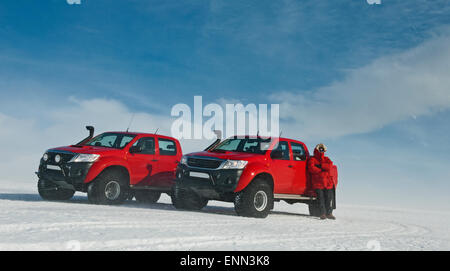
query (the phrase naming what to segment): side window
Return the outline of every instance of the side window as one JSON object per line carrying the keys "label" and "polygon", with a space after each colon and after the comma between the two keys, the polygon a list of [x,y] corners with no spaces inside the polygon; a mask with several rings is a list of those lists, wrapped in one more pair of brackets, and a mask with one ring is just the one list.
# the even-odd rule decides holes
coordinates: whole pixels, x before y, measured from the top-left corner
{"label": "side window", "polygon": [[298,143],[291,142],[291,146],[293,154],[293,160],[298,161],[302,161],[306,160],[306,153],[304,148],[302,144],[298,144]]}
{"label": "side window", "polygon": [[160,155],[175,155],[177,154],[176,143],[172,140],[160,138],[158,138],[159,147],[159,151]]}
{"label": "side window", "polygon": [[285,141],[280,141],[278,144],[277,148],[273,149],[271,153],[271,157],[272,159],[285,160],[290,160],[289,147],[287,142]]}
{"label": "side window", "polygon": [[155,139],[152,137],[146,137],[140,139],[133,144],[133,146],[137,146],[140,147],[141,151],[138,153],[143,154],[155,154]]}

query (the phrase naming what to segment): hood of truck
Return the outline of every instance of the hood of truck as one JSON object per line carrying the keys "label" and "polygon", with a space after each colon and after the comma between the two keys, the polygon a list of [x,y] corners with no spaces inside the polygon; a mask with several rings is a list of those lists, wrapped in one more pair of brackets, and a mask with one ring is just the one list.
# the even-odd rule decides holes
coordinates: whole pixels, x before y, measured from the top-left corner
{"label": "hood of truck", "polygon": [[111,153],[115,152],[122,151],[121,149],[117,149],[104,147],[94,146],[64,146],[62,147],[61,147],[49,149],[49,151],[62,151],[75,153],[86,154],[102,154]]}
{"label": "hood of truck", "polygon": [[186,155],[188,157],[194,156],[199,157],[208,157],[221,159],[228,160],[244,160],[249,161],[254,160],[265,159],[265,155],[260,154],[256,154],[239,152],[215,152],[204,151],[200,152],[197,152]]}

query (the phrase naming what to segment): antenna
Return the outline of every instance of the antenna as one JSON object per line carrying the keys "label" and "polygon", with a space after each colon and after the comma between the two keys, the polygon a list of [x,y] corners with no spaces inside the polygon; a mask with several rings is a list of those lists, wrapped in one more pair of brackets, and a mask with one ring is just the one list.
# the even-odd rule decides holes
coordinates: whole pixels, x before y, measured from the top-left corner
{"label": "antenna", "polygon": [[160,128],[157,128],[154,134],[156,135],[159,129]]}
{"label": "antenna", "polygon": [[282,130],[280,130],[279,138],[280,136],[281,138],[282,132]]}
{"label": "antenna", "polygon": [[126,131],[127,132],[128,132],[131,125],[134,119],[135,113],[133,113],[127,128]]}

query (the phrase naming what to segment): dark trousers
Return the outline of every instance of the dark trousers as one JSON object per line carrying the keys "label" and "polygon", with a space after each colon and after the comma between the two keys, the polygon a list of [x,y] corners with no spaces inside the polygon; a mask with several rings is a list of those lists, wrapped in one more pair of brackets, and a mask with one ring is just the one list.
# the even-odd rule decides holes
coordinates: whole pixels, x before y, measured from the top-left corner
{"label": "dark trousers", "polygon": [[332,204],[334,196],[334,192],[333,189],[316,189],[316,191],[318,198],[319,205],[320,207],[321,215],[324,214],[328,215],[332,214],[333,208]]}

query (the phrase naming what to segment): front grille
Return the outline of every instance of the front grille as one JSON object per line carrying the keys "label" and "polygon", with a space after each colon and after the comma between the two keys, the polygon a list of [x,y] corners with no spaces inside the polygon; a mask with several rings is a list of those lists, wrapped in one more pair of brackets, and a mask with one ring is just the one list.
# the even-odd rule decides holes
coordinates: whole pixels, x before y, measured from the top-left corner
{"label": "front grille", "polygon": [[75,153],[65,152],[58,152],[50,151],[46,154],[48,154],[49,158],[47,162],[45,163],[53,165],[57,165],[57,163],[55,161],[55,157],[56,155],[60,155],[61,157],[61,162],[58,164],[66,163],[70,161],[76,154]]}
{"label": "front grille", "polygon": [[65,181],[65,177],[66,177],[63,171],[61,169],[60,171],[56,170],[46,169],[44,168],[41,172],[45,178],[58,181]]}
{"label": "front grille", "polygon": [[215,169],[219,167],[223,161],[223,160],[212,159],[194,158],[188,158],[187,164],[191,167],[204,168],[211,169]]}

